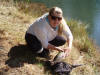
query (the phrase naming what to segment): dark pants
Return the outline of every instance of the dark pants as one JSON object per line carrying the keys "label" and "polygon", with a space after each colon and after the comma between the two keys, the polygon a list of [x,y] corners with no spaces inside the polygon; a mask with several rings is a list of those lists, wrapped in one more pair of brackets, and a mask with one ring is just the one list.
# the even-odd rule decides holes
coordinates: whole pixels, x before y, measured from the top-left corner
{"label": "dark pants", "polygon": [[[25,38],[27,45],[35,52],[36,52],[42,49],[42,45],[40,41],[38,40],[36,36],[32,35],[33,34],[26,33]],[[55,46],[60,46],[64,45],[66,41],[63,37],[59,36],[57,36],[51,41],[49,41],[49,43]]]}

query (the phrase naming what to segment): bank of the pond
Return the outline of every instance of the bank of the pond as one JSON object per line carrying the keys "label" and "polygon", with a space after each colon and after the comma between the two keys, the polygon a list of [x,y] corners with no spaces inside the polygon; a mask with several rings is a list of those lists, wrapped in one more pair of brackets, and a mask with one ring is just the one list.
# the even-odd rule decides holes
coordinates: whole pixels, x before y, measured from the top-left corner
{"label": "bank of the pond", "polygon": [[[28,49],[25,45],[24,35],[28,27],[35,19],[43,14],[49,10],[44,4],[38,3],[17,2],[15,2],[12,0],[8,0],[6,1],[0,1],[0,74],[4,74],[11,75],[13,74],[18,75],[52,75],[49,70],[46,69],[44,64],[46,60],[41,58],[35,57],[34,56]],[[89,38],[85,28],[86,25],[84,23],[71,19],[73,20],[67,21],[66,21],[70,28],[72,32],[74,37],[73,46],[71,53],[64,61],[65,61],[71,64],[86,64],[82,66],[75,69],[71,72],[71,75],[99,75],[100,73],[100,54],[97,52],[96,47],[91,39]],[[54,56],[58,53],[56,52],[51,52],[51,55]],[[67,45],[63,46],[66,47],[66,46]]]}

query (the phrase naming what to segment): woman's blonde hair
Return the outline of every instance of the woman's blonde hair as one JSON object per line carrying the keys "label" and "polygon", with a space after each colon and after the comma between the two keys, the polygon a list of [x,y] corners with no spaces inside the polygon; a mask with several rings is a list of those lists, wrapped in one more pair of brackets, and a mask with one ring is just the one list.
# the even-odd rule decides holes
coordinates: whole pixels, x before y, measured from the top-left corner
{"label": "woman's blonde hair", "polygon": [[63,20],[64,18],[63,17],[63,13],[61,8],[57,7],[54,7],[50,9],[49,14],[50,15],[55,14],[53,13],[61,14],[62,20],[59,26],[58,27],[58,35],[61,35],[64,28]]}

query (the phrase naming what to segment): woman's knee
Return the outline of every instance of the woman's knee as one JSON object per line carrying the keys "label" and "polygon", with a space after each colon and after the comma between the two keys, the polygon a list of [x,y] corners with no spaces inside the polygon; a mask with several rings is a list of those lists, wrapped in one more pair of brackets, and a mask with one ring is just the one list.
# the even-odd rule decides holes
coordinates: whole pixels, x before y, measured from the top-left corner
{"label": "woman's knee", "polygon": [[50,43],[56,46],[61,46],[65,44],[66,42],[65,38],[61,36],[56,36],[53,40],[48,43]]}
{"label": "woman's knee", "polygon": [[27,44],[31,49],[32,51],[40,53],[38,52],[42,52],[43,49],[42,46],[41,42],[37,39],[37,37],[31,34],[26,33],[25,38]]}

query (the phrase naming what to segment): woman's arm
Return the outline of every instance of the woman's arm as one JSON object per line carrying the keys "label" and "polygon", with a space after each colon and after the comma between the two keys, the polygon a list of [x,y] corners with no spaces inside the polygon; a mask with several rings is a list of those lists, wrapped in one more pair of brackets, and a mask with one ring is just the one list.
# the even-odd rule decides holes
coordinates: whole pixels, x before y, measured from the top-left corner
{"label": "woman's arm", "polygon": [[72,46],[73,36],[70,29],[69,28],[67,24],[63,18],[63,22],[62,20],[63,24],[64,27],[63,32],[67,39],[68,47],[71,49]]}
{"label": "woman's arm", "polygon": [[48,47],[47,48],[52,50],[63,51],[65,51],[59,47],[57,47],[49,43],[48,42]]}

